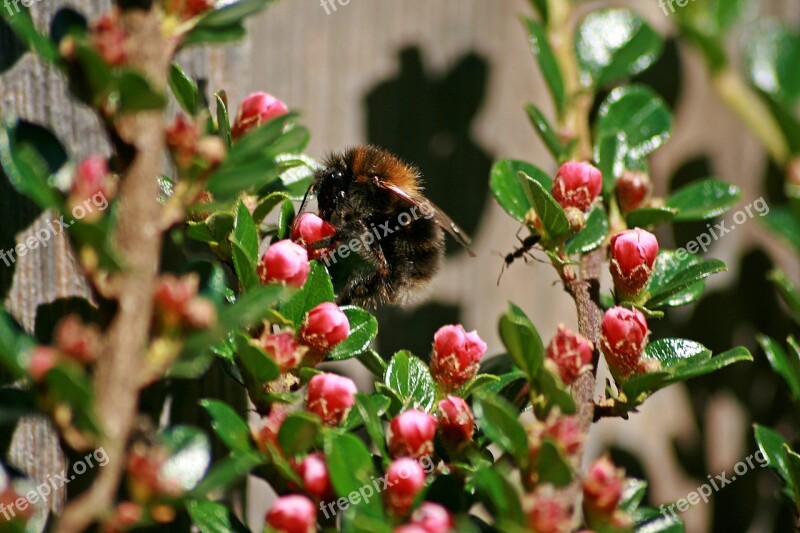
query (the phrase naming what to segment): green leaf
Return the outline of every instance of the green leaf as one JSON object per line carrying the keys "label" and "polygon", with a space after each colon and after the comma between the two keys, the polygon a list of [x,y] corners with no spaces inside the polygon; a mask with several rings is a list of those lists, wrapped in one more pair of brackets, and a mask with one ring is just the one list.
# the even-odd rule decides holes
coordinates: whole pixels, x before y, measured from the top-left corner
{"label": "green leaf", "polygon": [[784,21],[768,19],[756,23],[749,31],[750,38],[745,53],[747,74],[754,85],[791,109],[791,105],[800,97],[800,75],[798,75],[797,66],[800,62],[800,33]]}
{"label": "green leaf", "polygon": [[600,207],[595,207],[587,216],[585,222],[585,227],[565,244],[565,251],[567,255],[582,254],[587,253],[599,247],[605,240],[609,231],[609,225],[604,210]]}
{"label": "green leaf", "polygon": [[543,184],[549,191],[552,187],[552,180],[546,173],[533,165],[522,161],[510,160],[500,160],[493,165],[490,175],[490,186],[493,194],[500,206],[512,217],[520,222],[524,222],[526,215],[533,207],[526,194],[523,185],[518,178],[518,173],[523,172]]}
{"label": "green leaf", "polygon": [[538,454],[537,465],[537,471],[540,482],[549,483],[557,487],[562,487],[568,485],[572,479],[572,472],[569,461],[557,443],[549,438],[545,438],[542,443]]}
{"label": "green leaf", "polygon": [[479,427],[488,438],[502,449],[512,455],[519,466],[524,468],[528,461],[528,446],[527,435],[524,428],[518,419],[518,413],[512,405],[502,398],[479,393],[474,400],[473,411]]}
{"label": "green leaf", "polygon": [[607,200],[614,193],[615,187],[616,179],[621,176],[625,169],[625,157],[628,151],[628,146],[625,134],[621,132],[609,132],[602,135],[599,135],[594,148],[594,158],[598,168],[601,172],[603,177],[603,195]]}
{"label": "green leaf", "polygon": [[687,185],[672,193],[664,206],[678,211],[674,221],[688,221],[707,220],[715,217],[725,212],[738,202],[741,196],[741,191],[739,187],[714,179],[707,179]]}
{"label": "green leaf", "polygon": [[542,223],[543,227],[549,238],[556,242],[562,240],[568,236],[570,232],[569,222],[562,208],[540,182],[534,179],[523,172],[518,173],[519,180],[523,183],[523,189],[526,193],[530,202],[533,206]]}
{"label": "green leaf", "polygon": [[768,278],[776,287],[783,300],[789,308],[795,322],[800,323],[800,291],[791,282],[782,270],[773,270],[768,274]]}
{"label": "green leaf", "polygon": [[593,11],[581,22],[578,28],[575,45],[582,85],[586,87],[604,87],[625,78],[641,73],[652,65],[659,57],[663,48],[663,39],[644,20],[631,10],[625,9],[606,9]]}
{"label": "green leaf", "polygon": [[[484,468],[477,471],[473,477],[477,492],[491,514],[500,523],[507,520],[518,526],[523,526],[525,521],[519,496],[511,482],[499,472],[490,468]],[[502,532],[505,529],[497,529]]]}
{"label": "green leaf", "polygon": [[669,367],[677,363],[683,362],[689,359],[699,358],[704,360],[711,357],[711,352],[703,345],[694,341],[684,339],[670,338],[662,338],[648,344],[644,352],[645,357],[660,361],[664,367]]}
{"label": "green leaf", "polygon": [[301,325],[306,313],[319,304],[325,302],[334,302],[335,296],[331,279],[324,266],[319,261],[312,261],[310,273],[306,282],[301,289],[296,292],[288,301],[279,306],[279,311],[299,329]]}
{"label": "green leaf", "polygon": [[557,161],[561,161],[564,157],[567,149],[560,139],[553,127],[538,107],[532,104],[525,104],[525,110],[532,125],[551,154]]}
{"label": "green leaf", "polygon": [[165,482],[174,484],[186,492],[195,488],[203,477],[211,462],[211,451],[209,441],[205,434],[197,428],[186,426],[173,426],[164,430],[159,436],[159,440],[168,452],[168,458],[162,463],[158,476]]}
{"label": "green leaf", "polygon": [[406,351],[400,351],[393,356],[385,372],[383,381],[400,399],[404,408],[414,408],[429,412],[433,409],[436,397],[436,388],[428,366],[416,356]]}
{"label": "green leaf", "polygon": [[48,130],[38,125],[19,120],[14,126],[8,124],[0,130],[0,165],[12,186],[44,209],[60,206],[61,200],[48,183],[49,177],[63,167],[67,160],[66,150],[57,138]]}
{"label": "green leaf", "polygon": [[231,509],[222,504],[208,500],[196,499],[191,499],[186,502],[186,509],[192,521],[202,533],[246,533],[250,531],[240,522]]}
{"label": "green leaf", "polygon": [[640,85],[627,85],[613,90],[600,107],[596,125],[596,138],[601,139],[606,135],[616,135],[623,132],[628,148],[625,161],[632,162],[641,161],[661,146],[669,139],[672,122],[672,114],[665,102],[650,88]]}
{"label": "green leaf", "polygon": [[545,367],[539,374],[534,389],[540,393],[534,405],[537,415],[546,418],[554,407],[558,407],[562,414],[574,414],[576,410],[575,402],[569,388],[563,384],[559,376]]}
{"label": "green leaf", "polygon": [[201,18],[194,29],[203,29],[226,28],[234,24],[240,24],[246,19],[264,9],[272,0],[239,0],[239,1],[226,4],[222,7],[209,12]]}
{"label": "green leaf", "polygon": [[352,306],[346,306],[341,308],[347,317],[350,325],[350,333],[348,337],[334,348],[330,353],[327,358],[331,360],[341,360],[355,357],[365,352],[376,338],[378,331],[378,320],[368,312],[358,307]]}
{"label": "green leaf", "polygon": [[[653,291],[665,286],[679,273],[692,265],[697,263],[701,260],[696,256],[684,251],[679,254],[670,250],[661,250],[656,260],[649,285],[649,290]],[[661,307],[676,307],[690,303],[698,299],[702,294],[705,287],[705,281],[699,281],[686,289],[676,294],[663,303]]]}
{"label": "green leaf", "polygon": [[[698,282],[715,273],[726,271],[727,267],[724,262],[716,259],[702,260],[695,261],[687,267],[679,270],[675,267],[680,265],[680,254],[675,254],[674,259],[664,259],[654,269],[654,273],[649,286],[649,298],[645,306],[649,309],[655,309],[668,306],[673,303],[675,297],[693,286]],[[667,269],[675,269],[671,273]],[[656,277],[656,273],[661,274]]]}
{"label": "green leaf", "polygon": [[227,96],[225,91],[220,91],[215,94],[216,107],[217,125],[219,134],[225,143],[226,147],[230,150],[232,143],[231,123],[227,106]]}
{"label": "green leaf", "polygon": [[247,451],[252,449],[249,427],[234,409],[230,406],[222,401],[210,399],[205,399],[200,401],[200,405],[205,408],[211,418],[211,427],[223,443],[231,450]]}
{"label": "green leaf", "polygon": [[243,39],[246,35],[246,31],[243,25],[237,23],[226,26],[214,27],[215,28],[196,27],[187,35],[181,40],[181,48],[185,48],[190,46],[204,44],[217,44],[235,42]]}
{"label": "green leaf", "polygon": [[178,64],[174,63],[170,67],[169,85],[172,92],[181,108],[189,114],[193,116],[197,113],[198,97],[198,88],[194,81],[184,72]]}
{"label": "green leaf", "polygon": [[771,429],[756,424],[754,427],[754,433],[756,441],[761,451],[768,461],[768,466],[777,472],[787,485],[790,491],[794,493],[796,489],[789,467],[788,459],[785,448],[788,444],[781,434]]}
{"label": "green leaf", "polygon": [[380,394],[373,394],[369,395],[361,393],[356,393],[356,411],[358,415],[363,421],[368,433],[374,444],[380,452],[382,457],[386,458],[389,456],[386,448],[384,432],[381,416],[386,413],[390,403],[390,399]]}
{"label": "green leaf", "polygon": [[125,113],[163,109],[167,103],[167,99],[165,95],[159,91],[155,90],[147,80],[142,75],[135,71],[131,70],[124,70],[115,74],[113,86],[118,96],[118,112]]}
{"label": "green leaf", "polygon": [[230,456],[215,464],[197,487],[192,493],[196,497],[206,499],[210,492],[223,491],[245,477],[250,471],[265,462],[265,458],[260,452],[252,451],[246,452],[232,452]]}
{"label": "green leaf", "polygon": [[19,6],[15,4],[18,10],[12,10],[11,5],[4,5],[4,9],[0,9],[0,13],[19,38],[27,45],[29,49],[35,52],[45,60],[51,63],[56,63],[59,59],[59,53],[55,44],[49,39],[38,32],[35,27],[29,11],[25,8],[19,9]]}
{"label": "green leaf", "polygon": [[509,311],[501,317],[499,325],[500,336],[509,354],[516,365],[527,375],[529,380],[534,381],[542,366],[544,359],[545,349],[540,336],[534,325],[521,309],[512,303],[509,303]]}
{"label": "green leaf", "polygon": [[780,236],[793,246],[795,253],[800,254],[800,217],[789,208],[785,207],[776,207],[769,210],[769,212],[762,217],[764,222],[768,228]]}
{"label": "green leaf", "polygon": [[280,374],[280,369],[273,359],[251,338],[244,333],[240,333],[235,336],[236,342],[236,351],[237,359],[257,384],[262,385],[276,379]]}
{"label": "green leaf", "polygon": [[[343,498],[348,498],[350,494],[372,484],[375,474],[371,455],[367,448],[362,441],[353,435],[347,434],[337,434],[332,432],[327,434],[324,448],[330,480],[337,495]],[[373,498],[366,502],[362,497],[357,504],[352,504],[352,506],[362,509],[369,515],[375,517],[383,517],[382,498]]]}
{"label": "green leaf", "polygon": [[295,216],[295,212],[293,202],[289,199],[284,199],[280,204],[280,210],[279,212],[277,238],[282,239],[286,239],[290,237],[292,224]]}
{"label": "green leaf", "polygon": [[20,379],[27,375],[27,363],[26,359],[35,345],[34,340],[26,335],[4,311],[0,307],[0,365],[10,372],[13,378]]}
{"label": "green leaf", "polygon": [[232,257],[235,270],[244,290],[250,290],[259,286],[260,282],[256,271],[258,260],[258,233],[254,222],[247,207],[240,201],[237,207],[234,229],[230,237]]}
{"label": "green leaf", "polygon": [[760,334],[757,338],[760,345],[764,351],[770,364],[774,371],[783,377],[789,387],[793,399],[800,400],[800,351],[795,351],[790,355],[775,341],[771,338]]}
{"label": "green leaf", "polygon": [[675,218],[679,211],[675,208],[667,207],[647,207],[633,210],[625,216],[628,228],[647,228],[658,224],[670,222]]}
{"label": "green leaf", "polygon": [[565,107],[566,95],[563,77],[553,52],[547,39],[546,31],[540,23],[533,19],[525,18],[523,21],[527,29],[529,45],[534,56],[537,60],[543,76],[553,99],[558,113],[561,114]]}
{"label": "green leaf", "polygon": [[315,444],[321,429],[319,417],[310,413],[301,411],[289,414],[281,425],[278,436],[278,441],[280,448],[286,457],[293,457],[307,453]]}
{"label": "green leaf", "polygon": [[466,399],[473,394],[484,387],[487,387],[500,381],[500,377],[490,374],[477,374],[459,389],[456,395],[462,398]]}

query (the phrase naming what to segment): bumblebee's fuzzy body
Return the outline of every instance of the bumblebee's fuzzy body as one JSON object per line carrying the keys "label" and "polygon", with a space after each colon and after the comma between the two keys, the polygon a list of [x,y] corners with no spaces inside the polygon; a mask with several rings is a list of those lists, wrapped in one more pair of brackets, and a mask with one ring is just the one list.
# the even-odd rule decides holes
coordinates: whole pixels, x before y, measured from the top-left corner
{"label": "bumblebee's fuzzy body", "polygon": [[406,301],[412,293],[431,280],[440,268],[444,254],[444,238],[442,230],[433,216],[435,207],[421,194],[421,185],[418,171],[385,150],[370,146],[359,146],[327,158],[323,169],[316,173],[311,189],[316,193],[320,217],[332,224],[337,232],[324,246],[332,248],[358,240],[362,243],[373,241],[367,246],[359,246],[359,253],[368,267],[353,273],[338,298],[338,304],[353,304],[371,308],[387,303],[400,303]]}

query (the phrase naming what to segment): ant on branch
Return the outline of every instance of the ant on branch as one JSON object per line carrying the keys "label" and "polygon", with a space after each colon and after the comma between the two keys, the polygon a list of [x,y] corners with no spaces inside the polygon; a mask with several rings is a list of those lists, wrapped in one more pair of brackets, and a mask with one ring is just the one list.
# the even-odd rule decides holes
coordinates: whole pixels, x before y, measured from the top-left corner
{"label": "ant on branch", "polygon": [[513,262],[518,259],[523,258],[526,263],[528,262],[528,256],[535,260],[536,259],[531,252],[535,245],[538,244],[541,239],[541,235],[534,233],[523,239],[519,235],[519,230],[516,235],[517,240],[520,242],[520,246],[504,256],[503,259],[503,263],[500,274],[498,277],[497,284],[499,286],[500,280],[506,269],[510,267]]}

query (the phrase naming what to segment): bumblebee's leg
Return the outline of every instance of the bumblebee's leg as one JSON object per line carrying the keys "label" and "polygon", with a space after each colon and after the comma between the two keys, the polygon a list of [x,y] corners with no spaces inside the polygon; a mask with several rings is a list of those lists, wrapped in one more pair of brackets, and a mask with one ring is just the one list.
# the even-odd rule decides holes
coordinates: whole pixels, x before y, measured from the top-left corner
{"label": "bumblebee's leg", "polygon": [[373,309],[384,303],[390,302],[393,292],[387,275],[383,274],[379,271],[374,271],[365,273],[358,274],[348,281],[347,285],[341,292],[337,298],[337,305],[358,305],[365,308]]}

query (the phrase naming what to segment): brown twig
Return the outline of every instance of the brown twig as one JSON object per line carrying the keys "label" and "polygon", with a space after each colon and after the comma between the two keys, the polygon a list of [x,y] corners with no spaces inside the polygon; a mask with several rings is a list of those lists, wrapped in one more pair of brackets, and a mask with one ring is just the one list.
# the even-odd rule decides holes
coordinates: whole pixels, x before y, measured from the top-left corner
{"label": "brown twig", "polygon": [[[136,147],[136,156],[124,173],[119,198],[120,205],[115,244],[124,262],[124,270],[110,280],[110,285],[119,302],[119,310],[103,338],[104,355],[97,363],[94,385],[95,393],[94,407],[104,433],[101,439],[101,445],[109,458],[109,463],[101,469],[91,488],[67,506],[55,530],[61,533],[82,532],[112,505],[124,470],[126,443],[136,417],[139,391],[142,385],[141,373],[152,313],[152,294],[157,271],[161,240],[157,177],[162,169],[164,154],[164,119],[160,110],[133,114],[120,119],[118,129],[121,137]],[[169,45],[162,37],[160,12],[156,8],[148,11],[127,11],[122,17],[129,36],[129,63],[145,74],[156,89],[165,90],[170,57]]]}

